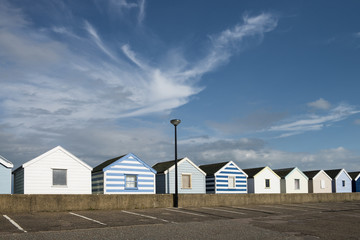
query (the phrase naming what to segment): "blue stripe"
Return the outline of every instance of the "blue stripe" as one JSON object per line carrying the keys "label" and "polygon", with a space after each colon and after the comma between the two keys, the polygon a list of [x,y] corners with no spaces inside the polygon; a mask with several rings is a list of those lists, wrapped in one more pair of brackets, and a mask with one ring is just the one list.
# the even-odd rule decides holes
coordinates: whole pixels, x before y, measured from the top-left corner
{"label": "blue stripe", "polygon": [[[125,187],[125,184],[106,184],[106,187]],[[150,187],[154,188],[154,185],[144,185],[138,184],[138,188],[145,187]]]}
{"label": "blue stripe", "polygon": [[236,187],[248,187],[245,185],[236,185]]}
{"label": "blue stripe", "polygon": [[246,183],[248,181],[244,180],[236,180],[236,183]]}
{"label": "blue stripe", "polygon": [[225,170],[238,170],[239,172],[238,168],[234,167],[226,167]]}
{"label": "blue stripe", "polygon": [[228,178],[227,174],[226,176],[216,176],[216,178]]}
{"label": "blue stripe", "polygon": [[127,192],[131,193],[129,192],[154,192],[154,190],[121,190],[113,189],[109,189],[105,191],[108,192],[120,192],[122,193]]}
{"label": "blue stripe", "polygon": [[216,182],[228,182],[228,180],[216,180]]}
{"label": "blue stripe", "polygon": [[217,191],[246,191],[246,189],[217,189]]}
{"label": "blue stripe", "polygon": [[138,182],[154,182],[154,180],[152,179],[138,179]]}
{"label": "blue stripe", "polygon": [[246,176],[236,176],[237,179],[246,179]]}
{"label": "blue stripe", "polygon": [[[122,173],[106,173],[106,176],[123,176],[126,174]],[[154,177],[154,174],[134,174],[137,175],[139,177]]]}
{"label": "blue stripe", "polygon": [[216,187],[228,187],[228,184],[216,184]]}
{"label": "blue stripe", "polygon": [[126,180],[124,178],[120,178],[122,179],[118,178],[114,179],[115,178],[110,178],[105,180],[108,182],[115,181],[120,181],[124,182]]}
{"label": "blue stripe", "polygon": [[239,174],[243,175],[244,174],[240,171],[234,172],[222,171],[218,174]]}
{"label": "blue stripe", "polygon": [[[120,181],[125,182],[125,178],[107,178],[106,180],[107,182],[116,181]],[[137,183],[138,181],[138,183],[143,182],[154,182],[154,180],[152,179],[138,179]]]}
{"label": "blue stripe", "polygon": [[112,169],[107,169],[112,171],[127,172],[148,172],[150,173],[151,171],[147,169],[124,169],[114,168],[110,168]]}

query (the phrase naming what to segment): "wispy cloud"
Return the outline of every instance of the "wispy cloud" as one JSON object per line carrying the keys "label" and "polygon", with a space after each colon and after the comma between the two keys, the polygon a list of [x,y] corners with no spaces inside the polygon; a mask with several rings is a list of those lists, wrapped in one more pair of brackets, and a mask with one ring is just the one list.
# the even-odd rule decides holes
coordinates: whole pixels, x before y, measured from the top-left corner
{"label": "wispy cloud", "polygon": [[290,122],[273,126],[265,131],[284,133],[279,136],[282,137],[286,137],[305,132],[310,131],[320,130],[326,127],[328,127],[353,115],[360,113],[354,106],[343,104],[341,104],[336,107],[330,109],[328,113],[323,115],[317,115],[315,114],[298,117],[298,119]]}
{"label": "wispy cloud", "polygon": [[[55,139],[59,140],[67,134],[72,135],[78,132],[83,136],[90,133],[87,129],[94,129],[94,134],[100,134],[98,129],[105,125],[109,128],[118,129],[118,123],[130,118],[161,114],[169,114],[172,110],[189,102],[192,97],[205,89],[198,84],[203,75],[226,63],[231,56],[238,53],[247,38],[254,38],[260,42],[264,34],[276,27],[277,17],[265,13],[254,17],[245,17],[244,21],[222,32],[211,36],[207,43],[209,47],[205,53],[194,60],[185,58],[181,48],[168,48],[162,46],[165,52],[158,52],[157,56],[166,56],[162,59],[155,59],[140,50],[143,46],[138,46],[127,38],[112,38],[102,33],[101,29],[89,20],[73,16],[55,25],[37,27],[26,15],[26,9],[20,10],[8,4],[0,4],[0,28],[0,58],[5,67],[0,69],[2,87],[0,89],[0,134],[16,147],[23,149],[30,146],[37,151],[39,147],[29,143],[31,139],[40,138],[49,145]],[[139,16],[139,21],[144,21],[146,1],[139,1],[134,4],[126,1],[117,1],[122,10],[139,8],[142,12]],[[119,130],[117,133],[125,138],[130,138],[130,134]],[[156,143],[167,142],[160,138]],[[106,128],[105,132],[110,134],[111,130]],[[150,135],[145,141],[152,141]],[[147,44],[151,45],[151,38]],[[58,142],[53,145],[62,144]]]}

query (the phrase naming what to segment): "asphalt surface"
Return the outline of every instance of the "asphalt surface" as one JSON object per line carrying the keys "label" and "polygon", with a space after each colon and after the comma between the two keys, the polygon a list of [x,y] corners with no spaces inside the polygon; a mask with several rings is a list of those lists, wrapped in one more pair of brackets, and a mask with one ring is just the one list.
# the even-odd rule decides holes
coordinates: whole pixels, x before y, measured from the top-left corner
{"label": "asphalt surface", "polygon": [[360,202],[353,202],[323,203],[286,204],[278,205],[264,205],[221,207],[148,209],[101,211],[85,211],[20,214],[0,214],[0,239],[224,239],[304,239],[308,240],[317,239],[360,239]]}

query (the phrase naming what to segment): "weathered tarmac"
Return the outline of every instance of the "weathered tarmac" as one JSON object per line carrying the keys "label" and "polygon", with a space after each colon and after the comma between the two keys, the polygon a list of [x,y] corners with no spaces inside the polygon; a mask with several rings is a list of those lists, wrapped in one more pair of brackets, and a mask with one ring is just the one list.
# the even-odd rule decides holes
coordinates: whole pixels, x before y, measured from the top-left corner
{"label": "weathered tarmac", "polygon": [[287,204],[275,205],[249,205],[241,207],[237,206],[193,208],[163,208],[147,209],[100,211],[47,212],[26,214],[0,214],[0,239],[218,239],[222,238],[233,239],[339,239],[360,239],[360,200],[350,202],[322,203]]}

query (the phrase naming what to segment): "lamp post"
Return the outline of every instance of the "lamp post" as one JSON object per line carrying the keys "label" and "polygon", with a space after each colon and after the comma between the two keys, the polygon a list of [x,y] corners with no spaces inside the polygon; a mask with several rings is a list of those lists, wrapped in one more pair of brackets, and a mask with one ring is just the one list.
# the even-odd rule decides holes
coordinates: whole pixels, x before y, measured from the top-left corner
{"label": "lamp post", "polygon": [[170,121],[173,126],[174,124],[175,130],[175,188],[174,203],[174,207],[177,208],[178,206],[178,173],[177,162],[178,164],[177,155],[177,125],[181,123],[181,120],[179,119],[173,119]]}

